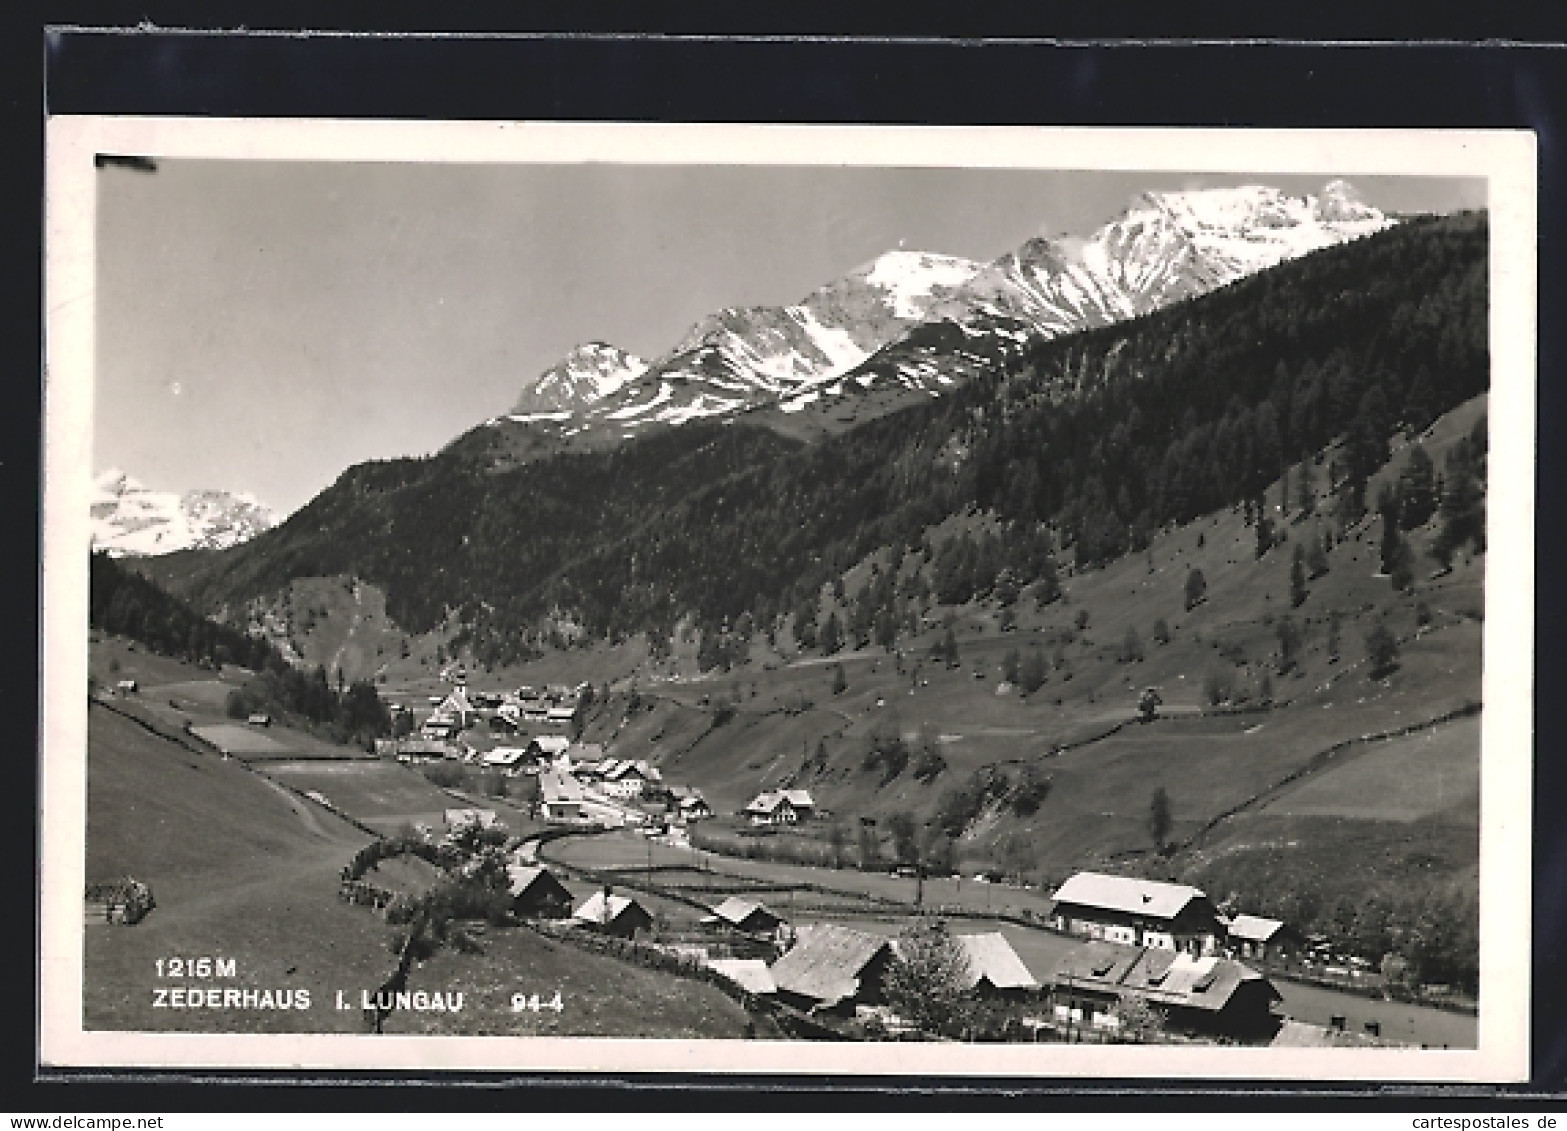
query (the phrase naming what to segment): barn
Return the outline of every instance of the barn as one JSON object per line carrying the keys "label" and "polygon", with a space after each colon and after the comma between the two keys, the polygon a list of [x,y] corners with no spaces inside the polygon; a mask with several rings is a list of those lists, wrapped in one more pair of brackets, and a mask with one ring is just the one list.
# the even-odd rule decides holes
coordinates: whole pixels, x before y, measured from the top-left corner
{"label": "barn", "polygon": [[706,924],[723,927],[749,934],[769,934],[776,930],[782,921],[780,917],[770,911],[759,903],[732,895],[711,909],[711,914],[702,920]]}
{"label": "barn", "polygon": [[1154,947],[1200,954],[1216,954],[1224,929],[1215,907],[1203,892],[1187,885],[1081,871],[1067,880],[1053,895],[1052,924],[1060,931],[1127,945]]}
{"label": "barn", "polygon": [[572,919],[589,926],[602,933],[624,938],[632,938],[651,932],[654,924],[653,916],[633,898],[614,894],[608,889],[594,893],[573,912]]}
{"label": "barn", "polygon": [[771,970],[781,1000],[804,1010],[840,1013],[850,1012],[856,1004],[875,1005],[883,1001],[882,985],[885,972],[893,957],[891,943],[885,938],[834,924],[802,924],[791,949],[773,963]]}
{"label": "barn", "polygon": [[548,918],[561,918],[570,914],[572,895],[555,875],[543,867],[514,864],[507,867],[508,887],[513,912],[520,916]]}

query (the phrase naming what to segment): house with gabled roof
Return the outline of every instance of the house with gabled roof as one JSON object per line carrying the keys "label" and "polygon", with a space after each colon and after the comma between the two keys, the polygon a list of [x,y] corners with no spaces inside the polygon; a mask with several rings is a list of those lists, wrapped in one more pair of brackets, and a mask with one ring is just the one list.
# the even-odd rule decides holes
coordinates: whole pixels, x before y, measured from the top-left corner
{"label": "house with gabled roof", "polygon": [[711,909],[711,914],[703,918],[702,922],[710,926],[717,926],[755,935],[772,934],[782,922],[782,918],[773,913],[760,903],[737,896],[730,896]]}
{"label": "house with gabled roof", "polygon": [[835,924],[813,923],[799,926],[793,946],[772,964],[771,971],[781,1000],[807,1011],[848,1012],[857,1004],[874,1005],[883,1001],[883,979],[894,954],[889,939]]}
{"label": "house with gabled roof", "polygon": [[1132,946],[1150,946],[1202,954],[1216,954],[1224,930],[1216,908],[1202,891],[1187,885],[1081,871],[1062,884],[1053,895],[1052,921],[1057,930]]}
{"label": "house with gabled roof", "polygon": [[766,791],[761,793],[746,806],[742,813],[754,825],[793,825],[798,821],[798,817],[792,803],[782,791]]}
{"label": "house with gabled roof", "polygon": [[1028,995],[1039,991],[1041,986],[1003,934],[999,932],[953,935],[953,940],[963,952],[968,964],[964,988],[981,996],[1011,997]]}
{"label": "house with gabled roof", "polygon": [[570,739],[563,735],[544,734],[533,737],[526,747],[529,757],[546,762],[553,762],[569,751],[571,744]]}
{"label": "house with gabled roof", "polygon": [[542,866],[514,863],[507,867],[508,889],[513,911],[517,915],[550,918],[561,918],[571,913],[572,894],[554,874]]}
{"label": "house with gabled roof", "polygon": [[1300,949],[1304,941],[1298,932],[1280,920],[1247,914],[1237,914],[1225,924],[1227,947],[1233,956],[1261,961],[1281,958]]}
{"label": "house with gabled roof", "polygon": [[687,821],[701,820],[713,816],[712,810],[699,790],[685,786],[672,786],[669,791],[676,804],[676,809],[680,817]]}
{"label": "house with gabled roof", "polygon": [[804,789],[789,789],[781,791],[782,795],[793,810],[797,821],[808,820],[816,814],[816,805],[809,791]]}
{"label": "house with gabled roof", "polygon": [[632,938],[651,931],[654,923],[653,916],[633,898],[612,893],[608,888],[594,893],[573,912],[572,919],[603,933],[625,938]]}

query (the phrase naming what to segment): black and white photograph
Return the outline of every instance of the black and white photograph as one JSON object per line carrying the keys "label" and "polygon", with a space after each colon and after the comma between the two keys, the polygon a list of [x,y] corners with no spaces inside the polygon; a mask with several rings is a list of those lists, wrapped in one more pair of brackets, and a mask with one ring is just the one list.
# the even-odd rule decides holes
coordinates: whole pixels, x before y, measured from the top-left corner
{"label": "black and white photograph", "polygon": [[1534,142],[1528,133],[319,122],[60,118],[49,122],[49,370],[46,384],[43,1056],[56,1064],[1165,1076],[1508,1081],[1527,1077],[1534,473]]}

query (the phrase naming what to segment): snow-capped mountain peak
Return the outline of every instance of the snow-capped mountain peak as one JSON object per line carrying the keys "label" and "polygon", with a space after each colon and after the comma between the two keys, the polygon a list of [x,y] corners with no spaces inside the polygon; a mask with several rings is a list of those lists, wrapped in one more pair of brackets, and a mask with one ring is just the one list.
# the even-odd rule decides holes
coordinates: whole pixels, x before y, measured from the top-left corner
{"label": "snow-capped mountain peak", "polygon": [[115,556],[127,555],[138,556],[162,554],[195,547],[225,548],[247,540],[276,524],[276,514],[250,494],[208,489],[191,490],[182,494],[152,491],[117,467],[100,472],[94,479],[91,507],[92,546]]}
{"label": "snow-capped mountain peak", "polygon": [[649,363],[597,342],[580,347],[525,391],[511,415],[490,421],[491,425],[523,425],[560,439],[613,443],[647,428],[773,404],[791,412],[886,385],[936,395],[1038,340],[1137,317],[1335,243],[1373,233],[1394,223],[1337,179],[1316,195],[1293,196],[1266,185],[1142,193],[1120,216],[1090,234],[1035,238],[989,263],[903,248],[889,250],[788,306],[728,306],[700,319],[668,353]]}
{"label": "snow-capped mountain peak", "polygon": [[962,258],[899,249],[885,253],[850,275],[862,277],[864,282],[885,291],[897,318],[922,321],[941,297],[968,282],[982,270],[982,264]]}
{"label": "snow-capped mountain peak", "polygon": [[563,360],[544,372],[522,392],[511,412],[512,417],[524,417],[580,409],[616,393],[627,383],[646,371],[648,363],[635,355],[603,342],[590,342],[574,347]]}

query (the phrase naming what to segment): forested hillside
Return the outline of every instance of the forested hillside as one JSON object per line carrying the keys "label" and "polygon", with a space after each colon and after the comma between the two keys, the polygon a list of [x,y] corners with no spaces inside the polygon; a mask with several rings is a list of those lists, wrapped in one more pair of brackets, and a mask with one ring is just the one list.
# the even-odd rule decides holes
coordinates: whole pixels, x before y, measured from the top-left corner
{"label": "forested hillside", "polygon": [[91,561],[89,624],[95,629],[132,640],[160,654],[219,669],[228,663],[252,670],[256,675],[230,697],[230,713],[242,718],[255,711],[268,711],[303,721],[338,742],[367,742],[390,731],[390,717],[373,684],[365,680],[332,688],[322,667],[307,669],[290,665],[271,643],[207,619],[151,581],[104,554],[95,554]]}
{"label": "forested hillside", "polygon": [[[923,548],[928,529],[955,514],[990,510],[1001,523],[992,537],[928,548],[947,559],[944,603],[983,595],[999,584],[1050,597],[1055,556],[1086,569],[1141,548],[1156,529],[1238,503],[1252,504],[1281,471],[1343,436],[1342,456],[1326,469],[1341,525],[1365,512],[1367,477],[1387,459],[1389,438],[1401,425],[1417,429],[1488,386],[1485,217],[1465,215],[1408,222],[1378,235],[1313,254],[1137,321],[1037,344],[1012,361],[990,368],[947,395],[808,446],[746,421],[690,424],[601,454],[565,456],[503,471],[456,448],[436,457],[357,466],[283,526],[190,568],[183,590],[205,609],[232,608],[297,576],[351,574],[386,589],[388,613],[409,632],[428,631],[456,611],[464,639],[485,662],[514,659],[563,634],[618,639],[647,631],[657,646],[686,615],[716,639],[746,616],[756,630],[813,627],[820,591],[879,547]],[[869,594],[860,627],[898,636],[908,614],[895,585]]]}

